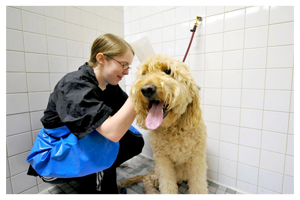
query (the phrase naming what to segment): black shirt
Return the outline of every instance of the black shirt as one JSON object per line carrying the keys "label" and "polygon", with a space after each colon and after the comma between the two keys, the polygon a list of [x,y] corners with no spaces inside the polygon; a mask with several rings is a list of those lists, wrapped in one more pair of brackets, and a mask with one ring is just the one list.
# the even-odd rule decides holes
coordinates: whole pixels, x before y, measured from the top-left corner
{"label": "black shirt", "polygon": [[80,67],[78,71],[71,72],[67,74],[59,81],[50,95],[47,107],[41,120],[42,123],[45,128],[57,128],[66,125],[75,136],[80,139],[92,132],[97,128],[110,116],[114,115],[122,106],[128,97],[128,95],[121,89],[119,85],[107,85],[106,89],[103,92],[98,86],[99,84],[95,76],[93,69],[86,63]]}

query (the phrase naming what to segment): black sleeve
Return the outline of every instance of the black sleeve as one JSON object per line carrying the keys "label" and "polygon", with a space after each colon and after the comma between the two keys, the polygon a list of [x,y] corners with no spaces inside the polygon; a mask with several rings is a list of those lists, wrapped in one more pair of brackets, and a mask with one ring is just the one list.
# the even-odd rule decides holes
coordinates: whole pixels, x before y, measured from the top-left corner
{"label": "black sleeve", "polygon": [[111,115],[112,111],[104,102],[100,100],[98,88],[91,83],[82,81],[83,82],[71,82],[66,83],[62,89],[57,92],[56,110],[61,120],[71,131],[79,140],[93,131],[98,127]]}
{"label": "black sleeve", "polygon": [[109,86],[107,89],[106,98],[108,98],[107,103],[107,104],[111,109],[112,107],[113,113],[112,111],[112,116],[123,106],[126,101],[128,97],[127,93],[124,92],[119,85],[114,85],[116,86],[109,85]]}

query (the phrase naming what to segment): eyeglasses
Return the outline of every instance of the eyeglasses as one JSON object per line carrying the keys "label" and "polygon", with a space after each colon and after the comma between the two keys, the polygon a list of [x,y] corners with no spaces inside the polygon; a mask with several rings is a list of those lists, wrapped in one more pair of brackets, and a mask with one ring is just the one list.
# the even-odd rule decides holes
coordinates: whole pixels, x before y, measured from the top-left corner
{"label": "eyeglasses", "polygon": [[132,68],[128,65],[130,64],[125,64],[120,62],[112,57],[105,54],[103,54],[103,55],[108,57],[114,60],[120,64],[121,65],[122,65],[123,70],[128,70],[126,69],[130,70]]}

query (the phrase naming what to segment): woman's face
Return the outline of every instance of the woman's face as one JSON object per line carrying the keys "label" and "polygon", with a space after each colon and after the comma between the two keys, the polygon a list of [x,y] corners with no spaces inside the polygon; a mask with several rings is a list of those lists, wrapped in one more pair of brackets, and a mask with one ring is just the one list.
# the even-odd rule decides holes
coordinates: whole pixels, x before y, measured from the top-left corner
{"label": "woman's face", "polygon": [[133,58],[133,53],[129,50],[127,50],[123,55],[119,56],[113,57],[113,59],[107,60],[105,60],[105,65],[104,63],[102,74],[103,72],[103,78],[104,80],[107,84],[116,85],[121,81],[124,76],[129,74],[129,69],[124,70],[122,65],[120,63],[124,64],[125,65],[131,65]]}

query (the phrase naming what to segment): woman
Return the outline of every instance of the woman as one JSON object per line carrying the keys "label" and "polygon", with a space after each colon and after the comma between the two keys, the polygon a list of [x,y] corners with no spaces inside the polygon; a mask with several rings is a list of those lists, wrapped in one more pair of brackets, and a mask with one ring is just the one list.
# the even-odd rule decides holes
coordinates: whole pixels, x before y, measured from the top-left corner
{"label": "woman", "polygon": [[[119,37],[112,34],[105,34],[98,37],[94,42],[91,48],[91,55],[89,61],[80,67],[78,71],[72,72],[66,75],[58,82],[50,96],[48,105],[41,120],[44,127],[39,133],[27,160],[31,164],[27,175],[41,176],[44,181],[50,180],[49,182],[61,181],[74,179],[80,184],[80,193],[102,193],[109,194],[120,193],[117,186],[116,179],[116,168],[125,161],[140,153],[144,145],[144,141],[142,135],[135,129],[131,125],[136,115],[132,101],[123,90],[119,87],[118,82],[128,74],[134,56],[134,52],[132,48],[126,41]],[[57,178],[53,181],[52,177]]]}

